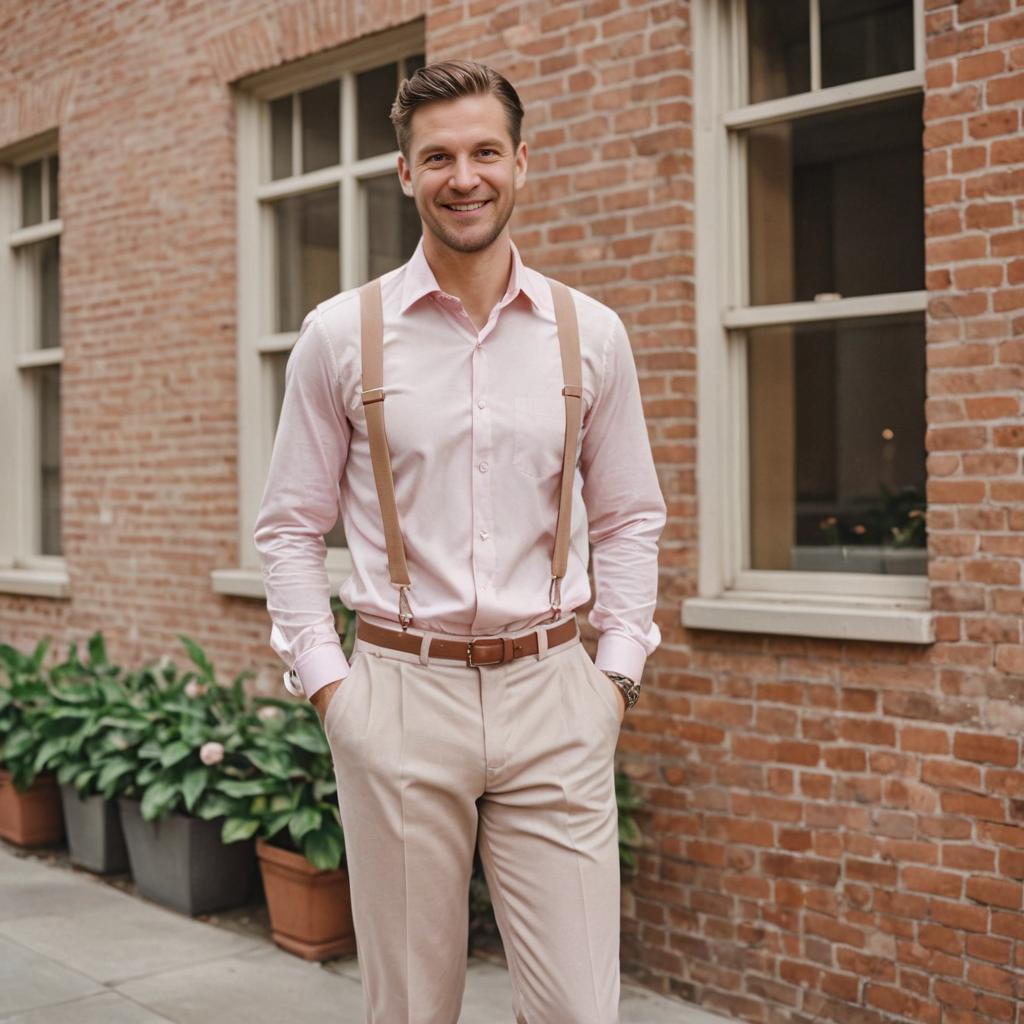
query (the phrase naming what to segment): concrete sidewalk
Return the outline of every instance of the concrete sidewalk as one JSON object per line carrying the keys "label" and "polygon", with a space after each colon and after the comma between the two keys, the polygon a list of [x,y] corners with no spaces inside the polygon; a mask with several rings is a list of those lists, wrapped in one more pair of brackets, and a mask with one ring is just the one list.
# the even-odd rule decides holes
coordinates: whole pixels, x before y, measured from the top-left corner
{"label": "concrete sidewalk", "polygon": [[[119,890],[116,886],[62,863],[53,864],[0,842],[0,1024],[154,1024],[172,1021],[181,1024],[327,1024],[362,1024],[363,1012],[357,961],[351,958],[313,965],[280,950],[247,918],[218,917],[215,924],[194,920]],[[474,958],[469,967],[461,1024],[507,1024],[512,1018],[510,985],[505,968]],[[685,1004],[624,985],[621,1007],[622,1024],[728,1024],[722,1020]]]}

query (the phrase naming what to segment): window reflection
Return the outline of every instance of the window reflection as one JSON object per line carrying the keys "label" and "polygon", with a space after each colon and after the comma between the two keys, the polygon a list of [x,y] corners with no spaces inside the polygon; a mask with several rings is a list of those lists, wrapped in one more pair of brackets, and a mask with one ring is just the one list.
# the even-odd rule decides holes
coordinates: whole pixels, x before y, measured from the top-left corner
{"label": "window reflection", "polygon": [[751,568],[916,574],[926,572],[924,409],[924,324],[920,315],[765,328],[750,331],[748,347],[751,539]]}

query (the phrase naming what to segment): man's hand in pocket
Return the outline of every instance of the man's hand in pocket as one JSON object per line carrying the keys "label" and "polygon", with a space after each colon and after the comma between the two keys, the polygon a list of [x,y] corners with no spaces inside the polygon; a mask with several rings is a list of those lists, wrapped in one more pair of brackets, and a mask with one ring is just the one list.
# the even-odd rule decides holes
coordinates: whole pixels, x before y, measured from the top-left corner
{"label": "man's hand in pocket", "polygon": [[335,692],[342,683],[344,679],[339,679],[327,684],[316,691],[309,699],[316,710],[322,724],[324,723],[325,715],[329,704]]}

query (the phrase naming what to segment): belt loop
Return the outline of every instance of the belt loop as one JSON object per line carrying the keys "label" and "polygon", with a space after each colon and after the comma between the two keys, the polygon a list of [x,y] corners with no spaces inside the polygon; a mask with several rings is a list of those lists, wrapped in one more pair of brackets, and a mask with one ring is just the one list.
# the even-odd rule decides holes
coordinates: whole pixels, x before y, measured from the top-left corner
{"label": "belt loop", "polygon": [[536,660],[541,661],[547,656],[548,648],[548,643],[547,630],[546,626],[542,626],[536,629],[538,651]]}
{"label": "belt loop", "polygon": [[429,666],[430,662],[429,655],[429,649],[433,634],[428,631],[423,634],[420,647],[419,658],[420,663],[425,666]]}

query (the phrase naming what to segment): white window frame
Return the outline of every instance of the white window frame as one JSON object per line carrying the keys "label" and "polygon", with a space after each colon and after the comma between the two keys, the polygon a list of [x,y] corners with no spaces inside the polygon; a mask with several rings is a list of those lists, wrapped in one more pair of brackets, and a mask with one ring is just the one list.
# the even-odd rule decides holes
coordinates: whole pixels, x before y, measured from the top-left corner
{"label": "white window frame", "polygon": [[[809,636],[921,643],[934,642],[927,577],[838,572],[759,571],[750,569],[750,537],[746,343],[743,333],[758,327],[926,311],[927,291],[760,306],[748,306],[745,148],[736,131],[777,122],[798,114],[827,111],[924,91],[924,0],[914,0],[914,70],[822,89],[819,36],[812,32],[810,92],[737,107],[734,98],[747,96],[746,37],[746,0],[695,0],[693,11],[695,228],[695,278],[698,369],[698,595],[683,602],[682,621],[688,627]],[[812,26],[818,25],[818,0],[808,0]]]}
{"label": "white window frame", "polygon": [[45,220],[36,225],[21,227],[21,166],[59,153],[57,132],[49,132],[8,148],[0,156],[0,306],[7,314],[0,328],[0,437],[6,439],[0,449],[0,478],[7,482],[0,490],[0,592],[63,598],[69,594],[65,556],[41,554],[38,407],[34,375],[24,371],[39,367],[63,364],[63,347],[35,348],[31,313],[35,306],[35,277],[18,257],[20,247],[62,235],[62,219],[49,217],[49,176],[42,174],[42,209]]}
{"label": "white window frame", "polygon": [[[397,151],[357,160],[356,74],[396,61],[402,81],[405,58],[426,52],[423,21],[416,21],[363,40],[358,40],[291,66],[260,73],[238,83],[236,102],[238,191],[238,285],[239,536],[238,567],[212,572],[213,589],[218,592],[257,598],[265,596],[252,536],[273,448],[273,374],[267,354],[290,351],[298,333],[274,331],[273,200],[314,191],[331,184],[339,186],[341,292],[361,285],[367,277],[367,213],[360,182],[396,171]],[[274,182],[270,176],[270,100],[337,79],[341,81],[341,164]],[[352,560],[347,549],[332,548],[327,551],[326,564],[333,592],[350,573]],[[293,112],[293,133],[299,133],[297,104]]]}

